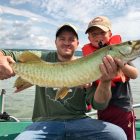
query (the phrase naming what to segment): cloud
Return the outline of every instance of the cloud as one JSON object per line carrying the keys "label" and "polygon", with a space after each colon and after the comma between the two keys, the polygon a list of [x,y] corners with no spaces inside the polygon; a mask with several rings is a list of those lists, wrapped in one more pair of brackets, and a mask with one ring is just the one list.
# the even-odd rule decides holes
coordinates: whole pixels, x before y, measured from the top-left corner
{"label": "cloud", "polygon": [[44,34],[42,34],[46,32],[49,30],[44,31],[46,30],[37,26],[36,25],[33,21],[27,20],[26,22],[20,21],[15,21],[11,22],[8,20],[2,20],[1,22],[1,26],[0,35],[1,33],[0,40],[1,48],[21,48],[40,49],[49,49],[46,47],[53,46],[55,45],[53,43],[52,45],[52,40]]}
{"label": "cloud", "polygon": [[30,19],[35,20],[39,22],[43,22],[51,24],[56,26],[56,24],[52,19],[36,14],[35,14],[29,11],[22,9],[23,10],[19,9],[13,8],[6,6],[1,6],[0,4],[0,14],[9,14],[19,16],[30,18]]}
{"label": "cloud", "polygon": [[113,30],[115,33],[119,33],[123,36],[124,40],[139,39],[140,35],[140,33],[138,29],[138,28],[140,24],[140,9],[137,9],[131,8],[127,14],[121,17],[119,17],[113,20]]}
{"label": "cloud", "polygon": [[0,31],[1,35],[0,40],[1,48],[21,48],[39,49],[50,49],[46,47],[49,47],[50,45],[53,46],[55,45],[52,42],[52,40],[45,36],[41,36],[41,33],[45,31],[44,30],[35,26],[32,25],[29,20],[29,22],[24,23],[22,22],[17,22],[13,23],[13,24],[12,28],[8,29],[7,28]]}
{"label": "cloud", "polygon": [[140,24],[140,12],[139,6],[140,8],[140,2],[137,0],[130,1],[122,0],[101,0],[103,1],[95,0],[70,0],[72,1],[64,0],[59,1],[57,0],[42,0],[38,1],[26,0],[10,0],[9,3],[5,3],[0,5],[0,14],[3,15],[0,22],[1,23],[0,32],[2,34],[0,38],[1,43],[9,44],[10,47],[11,43],[14,47],[17,47],[21,44],[22,47],[41,47],[45,48],[45,42],[49,47],[54,45],[53,41],[55,37],[55,32],[58,26],[66,22],[69,22],[77,26],[79,31],[80,37],[80,46],[83,46],[83,44],[87,43],[87,39],[84,33],[87,27],[89,21],[93,18],[99,15],[104,15],[108,16],[111,20],[113,25],[113,34],[120,34],[123,38],[125,40],[138,38],[140,35],[138,28]]}
{"label": "cloud", "polygon": [[[2,17],[0,21],[1,25],[0,28],[1,28],[0,32],[1,34],[0,41],[1,45],[2,43],[1,48],[20,48],[18,47],[27,48],[34,48],[39,49],[37,48],[42,48],[46,49],[45,44],[45,43],[49,45],[46,46],[54,46],[54,45],[49,37],[47,37],[45,33],[47,32],[51,32],[48,29],[46,30],[38,25],[38,24],[42,23],[41,24],[45,22],[46,23],[57,26],[55,22],[52,22],[48,19],[44,17],[33,13],[25,10],[20,10],[13,8],[12,8],[5,6],[0,6],[0,11],[1,15],[6,14],[10,14],[13,18],[14,19],[8,18],[5,16]],[[21,21],[18,17],[16,16],[20,16],[21,17]],[[34,39],[33,41],[33,37],[30,36],[34,34]],[[27,18],[23,20],[22,17],[26,17]]]}
{"label": "cloud", "polygon": [[29,2],[30,4],[31,0],[10,0],[10,3],[14,5],[17,5],[27,3]]}

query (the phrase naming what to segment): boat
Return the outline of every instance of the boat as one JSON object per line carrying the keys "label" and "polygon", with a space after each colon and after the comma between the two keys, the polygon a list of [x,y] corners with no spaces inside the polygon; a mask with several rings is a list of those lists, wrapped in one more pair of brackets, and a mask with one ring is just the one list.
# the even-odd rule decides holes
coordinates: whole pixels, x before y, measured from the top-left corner
{"label": "boat", "polygon": [[[4,111],[4,97],[6,93],[6,90],[4,89],[2,89],[0,96],[0,140],[14,140],[15,137],[25,129],[25,127],[26,127],[32,123],[32,121],[27,119],[19,119],[14,116],[9,115],[8,113]],[[137,118],[136,121],[136,140],[140,140],[140,118]],[[86,114],[90,116],[92,117],[96,117],[97,113],[96,111],[92,111]],[[135,104],[133,105],[134,109],[137,108],[139,108],[140,110],[140,104]]]}

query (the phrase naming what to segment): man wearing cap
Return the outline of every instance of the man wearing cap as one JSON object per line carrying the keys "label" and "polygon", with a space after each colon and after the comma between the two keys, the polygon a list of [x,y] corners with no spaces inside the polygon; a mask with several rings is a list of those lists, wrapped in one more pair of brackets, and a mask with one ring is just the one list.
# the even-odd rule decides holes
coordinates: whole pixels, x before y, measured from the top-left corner
{"label": "man wearing cap", "polygon": [[[109,123],[87,117],[85,113],[86,111],[86,105],[85,103],[86,99],[90,100],[90,104],[96,109],[102,109],[106,107],[110,98],[111,93],[110,89],[111,83],[110,85],[110,80],[116,73],[117,67],[114,61],[111,56],[106,56],[103,60],[103,64],[100,65],[101,72],[102,74],[101,81],[96,90],[94,85],[86,90],[80,87],[76,87],[70,88],[68,95],[63,99],[54,100],[56,95],[57,89],[53,88],[42,87],[36,86],[36,90],[34,108],[32,120],[34,120],[32,124],[26,128],[26,130],[17,137],[16,140],[27,140],[25,139],[32,140],[71,140],[94,140],[92,139],[99,140],[103,139],[110,140],[126,140],[126,136],[123,130],[117,126]],[[65,24],[58,28],[56,34],[56,38],[55,42],[57,51],[55,52],[51,52],[47,54],[43,51],[41,58],[45,61],[52,62],[59,62],[68,61],[76,59],[74,53],[77,48],[79,43],[78,39],[78,35],[75,27],[69,24]],[[14,75],[14,73],[8,64],[16,60],[16,55],[12,52],[1,50],[0,64],[0,68],[2,71],[0,74],[0,79],[5,79],[9,77]],[[11,55],[11,57],[6,55]]]}
{"label": "man wearing cap", "polygon": [[[130,88],[129,80],[131,79],[135,79],[138,75],[138,70],[134,67],[132,63],[128,62],[130,63],[124,65],[124,62],[120,60],[117,60],[118,68],[123,72],[125,77],[125,81],[122,81],[122,76],[119,75],[112,79],[112,85],[111,89],[112,93],[112,97],[107,108],[104,110],[99,110],[98,113],[98,118],[101,120],[105,121],[110,122],[119,126],[125,131],[128,140],[135,140],[135,117],[132,105],[132,94]],[[83,46],[82,51],[84,56],[88,55],[99,49],[108,45],[111,45],[121,43],[121,37],[118,35],[112,36],[111,27],[111,22],[107,17],[103,16],[99,16],[90,21],[87,29],[85,33],[88,34],[89,43]],[[97,87],[100,81],[101,80],[98,80],[95,83]],[[89,104],[88,102],[87,100],[87,104]]]}

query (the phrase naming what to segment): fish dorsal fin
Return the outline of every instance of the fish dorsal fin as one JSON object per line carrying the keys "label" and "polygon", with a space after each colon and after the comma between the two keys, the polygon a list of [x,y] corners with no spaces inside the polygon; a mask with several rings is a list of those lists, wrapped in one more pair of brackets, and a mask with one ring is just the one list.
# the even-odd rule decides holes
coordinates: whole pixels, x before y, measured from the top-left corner
{"label": "fish dorsal fin", "polygon": [[34,53],[27,51],[24,52],[20,55],[18,60],[21,62],[26,62],[37,61],[41,61],[41,58],[34,54]]}

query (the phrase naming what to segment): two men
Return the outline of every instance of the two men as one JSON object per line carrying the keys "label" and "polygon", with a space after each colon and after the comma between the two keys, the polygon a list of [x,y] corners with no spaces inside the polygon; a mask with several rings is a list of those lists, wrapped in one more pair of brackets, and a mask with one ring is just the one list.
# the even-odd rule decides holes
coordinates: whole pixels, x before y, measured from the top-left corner
{"label": "two men", "polygon": [[[100,139],[115,140],[126,140],[126,135],[122,129],[115,125],[88,117],[85,113],[86,111],[86,100],[88,99],[93,108],[98,109],[103,109],[107,106],[109,101],[111,97],[111,80],[116,74],[117,70],[117,66],[111,56],[107,56],[103,58],[103,63],[99,66],[102,74],[101,81],[97,88],[93,85],[86,90],[82,88],[78,87],[74,87],[70,89],[69,94],[63,99],[54,100],[56,93],[56,89],[36,86],[35,100],[32,121],[33,119],[33,124],[26,128],[26,130],[17,137],[16,140],[24,140],[28,138],[28,140],[40,139],[59,140],[67,140],[65,139],[74,140],[79,140],[77,139],[86,140]],[[57,30],[56,34],[56,38],[55,42],[57,51],[53,52],[47,54],[42,52],[41,58],[45,61],[52,62],[59,62],[70,61],[76,59],[74,53],[77,48],[79,43],[77,31],[76,31],[75,27],[69,24],[64,24]],[[1,50],[0,55],[0,79],[2,80],[14,76],[14,73],[8,63],[12,63],[17,60],[17,55],[12,52]]]}

